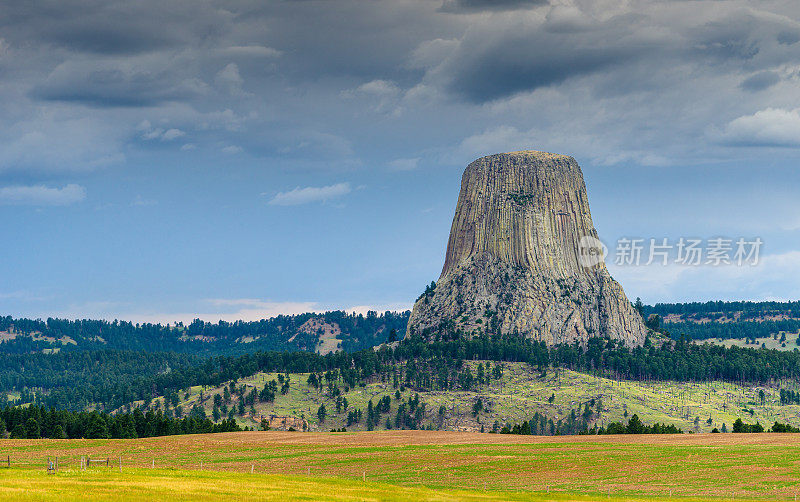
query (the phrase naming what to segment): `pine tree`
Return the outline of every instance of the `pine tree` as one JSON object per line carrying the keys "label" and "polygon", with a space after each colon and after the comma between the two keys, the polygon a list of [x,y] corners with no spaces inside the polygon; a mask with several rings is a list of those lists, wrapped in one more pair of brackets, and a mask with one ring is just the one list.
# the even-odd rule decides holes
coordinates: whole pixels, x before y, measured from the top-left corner
{"label": "pine tree", "polygon": [[37,421],[33,418],[29,418],[25,424],[25,437],[29,439],[39,439],[41,436],[41,432],[40,427]]}

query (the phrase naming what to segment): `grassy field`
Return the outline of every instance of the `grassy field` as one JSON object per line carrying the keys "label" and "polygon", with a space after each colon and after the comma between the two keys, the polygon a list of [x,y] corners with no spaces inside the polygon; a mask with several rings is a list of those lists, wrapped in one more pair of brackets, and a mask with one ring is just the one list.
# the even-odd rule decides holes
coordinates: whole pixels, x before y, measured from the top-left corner
{"label": "grassy field", "polygon": [[[284,501],[295,500],[366,501],[373,500],[396,501],[502,501],[525,500],[566,500],[560,497],[543,498],[540,494],[512,492],[479,492],[466,490],[432,489],[421,487],[400,487],[383,483],[363,482],[342,479],[258,474],[254,475],[235,473],[137,469],[121,473],[82,473],[73,471],[50,476],[43,473],[32,474],[18,471],[0,479],[0,487],[4,500],[78,501],[95,500],[118,500],[122,501],[167,500],[216,501],[225,500],[248,501]],[[587,497],[580,497],[584,500],[592,500]]]}
{"label": "grassy field", "polygon": [[[405,431],[348,433],[289,433],[269,431],[125,440],[0,440],[0,452],[11,457],[12,468],[0,470],[0,496],[4,500],[93,500],[113,498],[120,500],[609,500],[664,500],[668,498],[734,500],[750,499],[791,500],[800,492],[800,434],[711,434],[656,436],[584,436],[540,437],[448,432]],[[81,455],[113,459],[111,467],[92,467],[85,471],[79,469]],[[45,472],[46,458],[59,456],[60,473],[49,475]]]}
{"label": "grassy field", "polygon": [[[717,345],[728,347],[735,346],[743,348],[758,348],[763,344],[765,348],[786,351],[791,351],[799,348],[797,342],[800,333],[790,333],[782,331],[775,335],[770,337],[762,337],[756,338],[756,344],[748,344],[745,339],[711,339],[699,341],[695,343],[711,343]],[[781,342],[781,335],[785,335],[785,341]]]}
{"label": "grassy field", "polygon": [[[725,382],[667,382],[619,381],[566,370],[550,371],[544,376],[524,363],[505,363],[502,378],[472,391],[420,392],[420,398],[428,410],[426,424],[437,429],[471,431],[490,430],[495,421],[516,423],[530,419],[536,411],[556,420],[566,416],[581,403],[594,399],[602,401],[602,409],[596,423],[601,426],[611,421],[624,421],[635,412],[646,423],[659,422],[673,424],[687,432],[707,432],[724,424],[729,430],[737,417],[754,424],[756,420],[768,426],[777,421],[800,426],[800,405],[781,406],[777,387],[744,386]],[[309,374],[291,374],[290,391],[285,395],[278,394],[274,403],[257,403],[254,415],[248,410],[245,416],[236,416],[242,426],[258,427],[262,415],[294,416],[307,419],[311,430],[329,430],[345,426],[347,411],[336,412],[334,400],[306,384]],[[375,382],[349,390],[343,394],[349,402],[349,410],[362,409],[365,417],[368,400],[376,402],[383,396],[392,396],[392,409],[389,415],[384,415],[377,427],[383,429],[385,418],[394,414],[398,403],[391,382]],[[198,386],[190,389],[187,396],[181,392],[181,405],[185,413],[200,400],[201,391],[204,398],[202,406],[210,417],[213,409],[213,394],[222,394],[222,388],[203,388]],[[277,378],[277,374],[260,373],[239,381],[239,385],[261,389],[267,381]],[[323,402],[329,413],[324,423],[319,422],[316,411]],[[473,417],[472,406],[479,397],[486,409]],[[406,400],[415,393],[405,388],[400,397]],[[347,430],[364,430],[364,419],[359,425],[350,426]],[[761,404],[759,390],[765,391],[765,402]],[[797,389],[797,383],[787,383],[783,387]],[[446,413],[440,418],[438,411],[443,405]],[[476,367],[478,362],[470,361],[465,363]],[[154,401],[162,407],[163,400]]]}

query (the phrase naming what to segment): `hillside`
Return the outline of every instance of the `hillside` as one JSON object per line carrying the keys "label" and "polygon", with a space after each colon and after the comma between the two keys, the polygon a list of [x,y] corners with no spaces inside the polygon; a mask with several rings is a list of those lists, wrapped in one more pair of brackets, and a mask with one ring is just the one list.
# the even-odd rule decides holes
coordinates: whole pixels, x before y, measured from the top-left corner
{"label": "hillside", "polygon": [[[234,392],[225,402],[225,389],[231,382],[218,386],[197,386],[179,393],[177,404],[182,413],[203,413],[210,417],[214,416],[215,396],[226,406],[217,412],[235,419],[243,426],[258,428],[265,417],[273,428],[302,430],[304,424],[310,430],[327,430],[345,428],[349,431],[367,430],[369,401],[376,410],[382,399],[390,403],[387,410],[376,412],[373,429],[386,430],[386,419],[390,421],[390,428],[431,428],[439,430],[490,431],[496,422],[500,425],[519,423],[541,416],[557,425],[561,421],[566,425],[573,411],[577,414],[589,413],[589,426],[604,426],[611,422],[624,422],[635,413],[645,422],[673,424],[685,431],[708,432],[717,427],[729,430],[736,419],[770,425],[776,421],[800,426],[800,405],[781,405],[778,388],[773,386],[750,386],[718,381],[698,383],[669,381],[655,382],[610,379],[564,369],[539,372],[525,363],[502,363],[502,377],[470,390],[416,391],[390,381],[376,381],[349,388],[339,380],[322,388],[309,385],[309,373],[290,373],[287,394],[276,393],[273,402],[255,402],[244,406],[244,413],[240,414],[238,404],[241,398]],[[245,401],[252,391],[260,392],[271,380],[279,381],[285,375],[273,373],[259,373],[236,381],[235,388],[244,388]],[[149,402],[148,409],[174,412],[176,405],[169,406],[162,397]],[[464,364],[476,375],[484,361],[469,361]],[[348,423],[348,416],[360,409],[362,417],[358,423]],[[415,413],[410,404],[418,396],[422,413]],[[317,414],[321,404],[327,410],[323,422]],[[796,384],[784,382],[783,388],[797,388]],[[481,409],[476,412],[476,404],[480,401]],[[144,401],[130,404],[144,406]],[[763,404],[759,393],[764,390]],[[340,405],[345,399],[348,406]]]}
{"label": "hillside", "polygon": [[733,302],[711,301],[703,303],[698,302],[686,303],[660,303],[653,306],[636,304],[650,328],[660,328],[668,332],[674,339],[684,334],[688,339],[713,341],[732,340],[741,340],[743,343],[733,342],[732,344],[743,346],[752,345],[759,346],[765,342],[768,348],[795,349],[795,344],[789,343],[775,347],[767,339],[777,336],[779,341],[781,334],[800,333],[800,302],[776,302],[772,301],[756,302]]}
{"label": "hillside", "polygon": [[[4,318],[4,332],[29,333],[1,343],[0,347],[0,391],[11,405],[24,406],[30,403],[58,409],[112,411],[136,408],[176,416],[205,416],[219,423],[227,417],[248,428],[261,428],[263,417],[270,428],[323,430],[340,429],[356,430],[396,428],[488,431],[528,421],[533,432],[541,434],[570,434],[626,420],[635,413],[647,424],[665,423],[693,433],[731,426],[737,418],[770,426],[774,421],[800,426],[800,397],[780,398],[787,392],[797,393],[800,364],[796,332],[780,332],[757,340],[728,338],[676,337],[675,342],[652,334],[643,347],[631,348],[609,339],[590,338],[585,345],[565,344],[550,346],[519,335],[489,335],[432,342],[413,336],[374,350],[372,345],[400,333],[409,313],[359,316],[335,313],[280,317],[255,323],[193,323],[188,326],[135,325],[94,321],[29,321]],[[683,323],[697,328],[751,324],[767,328],[774,322],[750,315],[749,321],[701,321],[695,314],[708,315],[705,303],[676,313],[657,305],[665,315],[680,315]],[[163,352],[141,349],[151,337],[179,350]],[[26,344],[57,343],[69,337],[62,350],[37,349]],[[275,351],[262,350],[282,338]],[[715,311],[729,309],[727,304],[714,304]],[[108,347],[139,347],[134,351]]]}

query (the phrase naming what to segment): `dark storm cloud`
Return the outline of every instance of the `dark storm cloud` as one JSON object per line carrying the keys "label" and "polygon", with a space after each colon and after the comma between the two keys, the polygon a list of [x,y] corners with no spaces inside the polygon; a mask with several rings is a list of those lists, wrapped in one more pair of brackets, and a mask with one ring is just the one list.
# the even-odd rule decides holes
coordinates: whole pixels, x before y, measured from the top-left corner
{"label": "dark storm cloud", "polygon": [[[599,23],[589,29],[577,23],[563,22],[544,23],[537,29],[528,29],[523,25],[511,25],[508,31],[473,29],[461,40],[457,49],[436,69],[450,91],[474,103],[481,103],[509,97],[517,93],[560,84],[570,78],[607,71],[634,61],[658,49],[657,44],[643,39],[636,40],[636,34],[631,30],[628,15]],[[637,44],[628,43],[632,37]]]}
{"label": "dark storm cloud", "polygon": [[532,91],[542,87],[558,84],[571,77],[584,75],[601,70],[615,64],[618,64],[636,55],[628,51],[593,48],[574,49],[566,53],[558,51],[557,44],[547,44],[551,50],[546,50],[534,57],[529,56],[527,46],[502,46],[492,47],[481,54],[471,54],[460,61],[456,76],[449,87],[455,92],[472,102],[479,103],[504,98],[523,91]]}
{"label": "dark storm cloud", "polygon": [[800,41],[800,31],[785,31],[778,33],[777,38],[778,42],[785,45],[792,45]]}
{"label": "dark storm cloud", "polygon": [[63,63],[42,83],[32,88],[31,96],[39,100],[74,102],[103,107],[128,107],[151,106],[168,101],[188,101],[208,93],[208,85],[198,78],[186,76],[172,68],[157,68],[122,69],[113,65],[100,65],[90,62]]}
{"label": "dark storm cloud", "polygon": [[694,49],[699,53],[715,58],[721,61],[729,61],[733,59],[751,59],[759,53],[759,43],[751,37],[754,27],[760,21],[747,13],[735,13],[720,20],[706,23],[689,29],[688,33],[692,40]]}
{"label": "dark storm cloud", "polygon": [[751,91],[766,89],[779,81],[777,74],[768,71],[787,59],[790,49],[778,41],[777,33],[788,33],[787,28],[798,25],[790,19],[739,8],[719,12],[707,11],[695,23],[687,6],[676,3],[668,5],[675,10],[670,17],[653,16],[646,11],[622,10],[616,15],[601,15],[576,8],[552,7],[542,22],[531,19],[487,18],[481,23],[473,24],[450,53],[428,71],[426,82],[436,84],[467,101],[478,104],[499,100],[545,87],[556,87],[572,79],[593,76],[593,89],[603,95],[621,96],[644,90],[653,91],[673,81],[672,69],[694,67],[697,74],[721,77],[738,74],[743,70],[753,75],[740,85],[742,90]]}
{"label": "dark storm cloud", "polygon": [[175,45],[178,41],[171,38],[168,32],[161,31],[154,33],[151,26],[128,26],[123,30],[119,29],[119,22],[111,24],[95,23],[89,20],[83,20],[68,27],[57,27],[48,34],[46,39],[57,46],[70,48],[77,51],[113,55],[122,55],[153,51]]}
{"label": "dark storm cloud", "polygon": [[776,84],[780,81],[780,77],[776,72],[770,71],[762,71],[743,80],[739,87],[747,91],[755,92],[764,90]]}
{"label": "dark storm cloud", "polygon": [[464,26],[460,16],[438,15],[436,2],[402,1],[386,1],[368,2],[340,0],[335,2],[309,1],[252,3],[237,13],[237,34],[241,37],[253,38],[282,52],[280,72],[294,80],[344,79],[353,78],[363,81],[387,78],[410,85],[419,79],[421,72],[410,70],[404,64],[410,54],[421,41],[441,37],[455,37],[463,33]]}
{"label": "dark storm cloud", "polygon": [[72,51],[108,55],[130,55],[193,44],[201,44],[205,41],[217,37],[224,31],[229,14],[213,8],[205,1],[176,3],[148,0],[132,2],[118,1],[79,1],[75,0],[55,1],[32,0],[3,5],[3,12],[0,20],[3,36],[13,42],[25,46],[33,41]]}
{"label": "dark storm cloud", "polygon": [[[158,147],[238,149],[262,157],[272,155],[321,158],[329,154],[356,164],[361,147],[380,149],[379,141],[362,141],[375,133],[369,120],[382,115],[381,128],[403,123],[402,132],[413,130],[432,148],[454,148],[471,135],[515,130],[539,139],[542,132],[532,129],[531,117],[544,111],[559,118],[579,108],[596,117],[595,125],[582,124],[584,138],[614,134],[618,143],[626,142],[628,126],[655,148],[670,134],[661,124],[676,123],[699,139],[706,129],[767,108],[794,109],[786,85],[776,85],[782,75],[796,74],[796,49],[800,27],[789,3],[782,12],[767,12],[743,0],[726,2],[605,1],[565,0],[554,6],[543,0],[472,0],[280,1],[144,0],[137,2],[88,0],[38,1],[7,3],[0,8],[0,94],[0,128],[28,138],[43,116],[55,131],[68,118],[92,116],[96,130],[116,130],[115,149],[129,140],[136,148],[156,148],[155,142],[137,141],[136,125],[147,119],[158,129],[183,131],[182,139]],[[471,125],[469,118],[486,103],[498,108],[492,124]],[[691,125],[677,115],[693,101],[708,107],[690,110]],[[530,110],[501,108],[518,97]],[[215,128],[211,117],[235,117],[234,121]],[[398,152],[397,158],[417,158],[417,152]],[[739,139],[753,130],[735,129]],[[617,110],[625,110],[625,116],[611,121]],[[59,111],[40,115],[38,107]],[[113,150],[103,157],[116,158]]]}
{"label": "dark storm cloud", "polygon": [[499,11],[525,9],[548,4],[548,0],[445,0],[439,10],[442,12],[455,13],[470,13],[484,11]]}

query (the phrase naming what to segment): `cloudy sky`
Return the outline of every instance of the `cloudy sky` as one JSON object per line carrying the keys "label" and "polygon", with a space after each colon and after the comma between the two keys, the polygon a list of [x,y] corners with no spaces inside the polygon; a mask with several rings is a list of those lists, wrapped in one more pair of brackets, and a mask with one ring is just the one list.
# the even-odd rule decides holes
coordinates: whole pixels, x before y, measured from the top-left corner
{"label": "cloudy sky", "polygon": [[646,302],[721,299],[800,299],[800,5],[795,1],[562,0],[188,1],[0,1],[0,220],[4,224],[0,256],[0,312],[13,315],[122,318],[144,320],[257,318],[277,313],[337,308],[405,308],[440,271],[463,167],[476,157],[501,151],[537,149],[574,155],[584,169],[595,225],[612,252],[619,238],[762,238],[757,266],[608,265],[631,297],[641,296]]}

